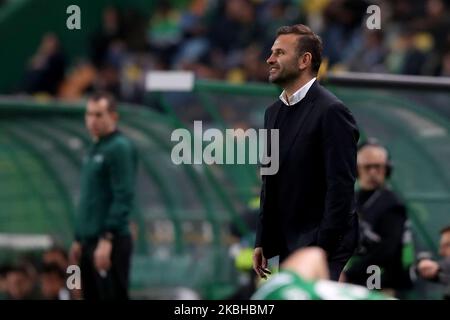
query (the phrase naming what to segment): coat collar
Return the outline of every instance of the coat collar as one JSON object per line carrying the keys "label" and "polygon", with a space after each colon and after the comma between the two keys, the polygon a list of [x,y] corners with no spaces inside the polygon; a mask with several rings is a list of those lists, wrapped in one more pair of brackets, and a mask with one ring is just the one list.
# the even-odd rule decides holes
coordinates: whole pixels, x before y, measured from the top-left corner
{"label": "coat collar", "polygon": [[304,98],[315,81],[317,77],[314,77],[299,89],[298,89],[288,100],[286,96],[287,95],[285,90],[280,94],[279,98],[285,105],[290,106],[291,106],[298,103],[299,102]]}

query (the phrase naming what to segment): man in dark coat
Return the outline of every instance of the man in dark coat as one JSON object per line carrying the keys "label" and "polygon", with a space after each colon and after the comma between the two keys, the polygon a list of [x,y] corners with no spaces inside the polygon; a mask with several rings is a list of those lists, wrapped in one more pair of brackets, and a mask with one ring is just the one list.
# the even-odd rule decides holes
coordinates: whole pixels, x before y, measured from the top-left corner
{"label": "man in dark coat", "polygon": [[[268,259],[276,255],[280,255],[280,262],[297,249],[308,246],[321,246],[327,254],[331,280],[337,280],[343,268],[351,256],[356,246],[358,229],[354,205],[354,185],[356,177],[356,155],[359,132],[353,116],[343,103],[316,81],[316,76],[321,63],[322,44],[320,38],[304,25],[280,27],[268,60],[270,81],[281,86],[284,90],[277,101],[266,110],[264,128],[279,130],[279,169],[276,174],[263,176],[263,183],[261,193],[261,207],[254,254],[254,269],[261,277],[265,277]],[[269,153],[275,150],[269,143],[267,147]]]}

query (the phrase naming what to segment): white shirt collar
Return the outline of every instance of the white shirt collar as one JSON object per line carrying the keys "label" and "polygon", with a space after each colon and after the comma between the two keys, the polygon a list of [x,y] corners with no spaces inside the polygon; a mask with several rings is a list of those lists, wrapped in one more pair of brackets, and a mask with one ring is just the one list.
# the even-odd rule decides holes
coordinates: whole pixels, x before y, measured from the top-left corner
{"label": "white shirt collar", "polygon": [[316,77],[312,79],[298,90],[288,99],[289,101],[286,100],[286,95],[284,89],[283,91],[279,97],[280,99],[285,105],[290,106],[295,104],[301,101],[306,95],[312,85],[316,79]]}

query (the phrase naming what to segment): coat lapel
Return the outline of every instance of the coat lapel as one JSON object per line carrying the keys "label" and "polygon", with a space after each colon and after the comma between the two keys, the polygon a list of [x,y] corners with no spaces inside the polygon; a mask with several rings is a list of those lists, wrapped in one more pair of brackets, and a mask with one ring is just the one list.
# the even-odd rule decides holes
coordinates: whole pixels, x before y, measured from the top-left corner
{"label": "coat lapel", "polygon": [[[313,102],[318,90],[319,90],[317,80],[313,84],[309,90],[307,94],[297,107],[306,109],[303,111],[305,112],[297,113],[297,118],[294,123],[296,124],[285,134],[284,141],[280,141],[279,149],[280,155],[280,168],[287,157],[291,148],[295,142],[296,138],[301,135],[301,131],[308,116],[313,108]],[[273,119],[271,122],[272,128],[273,128],[278,112],[279,108],[278,107],[274,113]]]}
{"label": "coat lapel", "polygon": [[274,108],[274,110],[270,116],[268,117],[267,130],[268,128],[267,133],[266,140],[267,148],[268,152],[267,153],[268,156],[271,156],[271,138],[270,133],[272,129],[274,129],[275,122],[276,120],[280,109],[277,107],[278,108]]}
{"label": "coat lapel", "polygon": [[295,122],[295,126],[294,126],[285,134],[284,141],[280,141],[280,169],[289,152],[295,142],[295,139],[299,136],[304,125],[304,123],[308,115],[313,108],[313,102],[308,102],[297,107],[305,108],[304,112],[301,113],[297,118]]}

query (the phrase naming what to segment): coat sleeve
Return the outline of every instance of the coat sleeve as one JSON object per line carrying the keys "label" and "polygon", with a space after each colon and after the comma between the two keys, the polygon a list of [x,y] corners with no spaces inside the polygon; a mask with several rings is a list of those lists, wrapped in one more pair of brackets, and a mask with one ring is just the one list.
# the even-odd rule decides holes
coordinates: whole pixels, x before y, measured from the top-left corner
{"label": "coat sleeve", "polygon": [[324,160],[324,167],[326,179],[326,192],[324,216],[320,225],[318,236],[318,245],[329,252],[335,247],[348,223],[351,212],[354,211],[354,186],[356,178],[356,166],[357,144],[359,137],[359,132],[355,121],[350,111],[341,103],[336,103],[328,108],[323,116],[322,127],[322,144]]}

